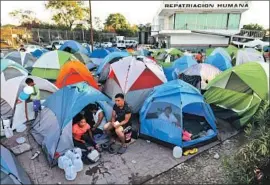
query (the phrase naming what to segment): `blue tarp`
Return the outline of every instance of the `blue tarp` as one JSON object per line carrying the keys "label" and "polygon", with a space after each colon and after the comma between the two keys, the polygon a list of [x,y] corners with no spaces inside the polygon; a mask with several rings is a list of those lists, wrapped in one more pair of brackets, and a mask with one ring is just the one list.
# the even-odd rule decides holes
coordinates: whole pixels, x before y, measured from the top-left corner
{"label": "blue tarp", "polygon": [[182,56],[182,57],[178,59],[173,62],[173,69],[174,67],[172,74],[172,78],[174,79],[178,79],[177,74],[181,73],[188,68],[193,65],[197,64],[197,63],[192,56]]}
{"label": "blue tarp", "polygon": [[102,70],[106,64],[110,62],[114,59],[116,58],[125,57],[129,56],[129,53],[125,52],[121,52],[122,51],[118,52],[114,52],[109,54],[104,58],[102,62],[99,66],[96,72],[96,74],[100,74],[102,71]]}
{"label": "blue tarp", "polygon": [[108,50],[104,49],[97,49],[95,50],[91,53],[90,58],[105,58],[110,52]]}
{"label": "blue tarp", "polygon": [[31,52],[32,55],[37,58],[41,57],[44,53],[48,52],[50,50],[44,49],[36,49],[35,51]]}
{"label": "blue tarp", "polygon": [[79,52],[84,54],[88,56],[90,55],[90,54],[85,47],[84,47],[79,43],[73,40],[67,40],[69,41],[65,41],[63,45],[58,49],[62,51],[63,51],[67,48],[71,48],[72,51],[70,52],[74,53]]}
{"label": "blue tarp", "polygon": [[[140,133],[144,135],[152,137],[165,142],[183,147],[187,147],[211,139],[217,135],[217,131],[215,123],[215,118],[213,113],[209,105],[204,102],[204,98],[197,89],[181,80],[174,80],[159,86],[155,87],[153,91],[146,100],[140,112]],[[213,131],[212,134],[189,141],[183,142],[182,139],[183,117],[183,113],[187,113],[190,114],[204,117]],[[156,108],[158,103],[163,107],[167,104],[173,108],[173,112],[180,115],[180,127],[157,118],[156,117],[152,118],[147,117],[149,113],[152,114],[153,107]]]}
{"label": "blue tarp", "polygon": [[228,57],[225,57],[221,54],[219,53],[215,53],[217,54],[211,55],[206,59],[205,63],[210,64],[216,67],[222,71],[224,71],[230,68],[232,68],[232,66],[231,61],[226,58]]}
{"label": "blue tarp", "polygon": [[[81,83],[79,83],[67,86],[59,90],[55,93],[47,98],[43,105],[48,108],[55,113],[56,116],[59,124],[62,129],[72,120],[74,116],[80,112],[84,107],[91,103],[100,102],[104,102],[104,101],[109,103],[112,104],[111,100],[106,96],[99,91],[84,82]],[[105,115],[108,119],[111,113],[105,111],[104,109]]]}
{"label": "blue tarp", "polygon": [[104,49],[108,50],[110,52],[120,52],[121,50],[115,47],[109,47]]}

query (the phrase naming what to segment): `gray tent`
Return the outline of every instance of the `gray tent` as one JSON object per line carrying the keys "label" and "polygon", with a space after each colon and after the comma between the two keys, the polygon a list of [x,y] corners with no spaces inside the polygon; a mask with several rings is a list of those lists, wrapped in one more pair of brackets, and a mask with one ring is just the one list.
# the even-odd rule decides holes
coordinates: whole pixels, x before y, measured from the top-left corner
{"label": "gray tent", "polygon": [[13,154],[6,148],[2,145],[1,146],[1,184],[33,184],[33,183],[25,171],[19,163],[14,154]]}

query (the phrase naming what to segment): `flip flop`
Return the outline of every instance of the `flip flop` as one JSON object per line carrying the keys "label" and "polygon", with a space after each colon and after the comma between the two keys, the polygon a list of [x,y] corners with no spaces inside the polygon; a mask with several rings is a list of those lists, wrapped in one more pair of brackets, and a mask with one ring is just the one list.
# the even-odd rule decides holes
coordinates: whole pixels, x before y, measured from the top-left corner
{"label": "flip flop", "polygon": [[109,149],[111,145],[115,143],[115,141],[109,141],[109,142],[101,144],[101,148],[105,150],[108,150]]}
{"label": "flip flop", "polygon": [[128,147],[125,147],[121,146],[117,153],[120,154],[124,154],[126,152],[127,148]]}
{"label": "flip flop", "polygon": [[118,150],[119,149],[115,147],[117,146],[111,145],[110,146],[108,149],[108,152],[111,154],[116,154]]}
{"label": "flip flop", "polygon": [[193,149],[189,151],[191,152],[189,152],[191,155],[197,153],[198,151],[198,149],[196,148]]}

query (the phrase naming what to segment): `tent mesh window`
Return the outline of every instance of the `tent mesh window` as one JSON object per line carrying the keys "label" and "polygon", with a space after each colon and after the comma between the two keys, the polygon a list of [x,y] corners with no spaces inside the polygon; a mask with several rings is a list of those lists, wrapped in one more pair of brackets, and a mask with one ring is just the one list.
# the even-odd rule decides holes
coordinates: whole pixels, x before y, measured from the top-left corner
{"label": "tent mesh window", "polygon": [[13,112],[12,108],[11,107],[5,100],[1,98],[1,118],[8,118],[12,116]]}
{"label": "tent mesh window", "polygon": [[19,71],[19,70],[12,67],[7,67],[9,68],[6,68],[3,72],[6,80],[8,80],[15,77],[23,76],[24,74]]}
{"label": "tent mesh window", "polygon": [[233,73],[232,73],[229,79],[225,88],[229,90],[235,91],[238,92],[252,95],[253,94],[253,90],[240,78],[239,77],[237,74]]}

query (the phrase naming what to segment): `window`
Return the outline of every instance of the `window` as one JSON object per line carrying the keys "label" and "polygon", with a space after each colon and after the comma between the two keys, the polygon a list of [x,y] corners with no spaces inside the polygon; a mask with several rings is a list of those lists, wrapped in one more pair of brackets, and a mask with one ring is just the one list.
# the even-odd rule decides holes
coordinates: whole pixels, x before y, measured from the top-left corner
{"label": "window", "polygon": [[229,14],[229,16],[228,29],[239,29],[240,18],[240,14]]}

